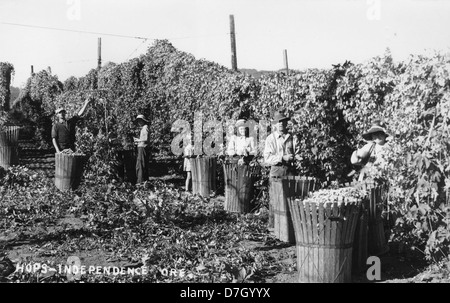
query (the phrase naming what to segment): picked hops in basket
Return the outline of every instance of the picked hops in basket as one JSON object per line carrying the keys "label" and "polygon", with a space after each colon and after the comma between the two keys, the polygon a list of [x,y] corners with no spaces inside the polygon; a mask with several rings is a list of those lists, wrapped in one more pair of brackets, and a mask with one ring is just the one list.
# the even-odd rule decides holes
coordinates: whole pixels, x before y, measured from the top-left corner
{"label": "picked hops in basket", "polygon": [[303,200],[304,202],[309,203],[355,203],[362,200],[366,194],[362,191],[353,187],[342,187],[344,188],[332,189],[322,189],[309,193],[308,197]]}
{"label": "picked hops in basket", "polygon": [[61,153],[75,156],[84,156],[85,154],[79,152],[75,152],[71,149],[65,149],[61,151]]}
{"label": "picked hops in basket", "polygon": [[297,262],[298,282],[305,283],[348,283],[352,281],[352,257],[354,236],[360,212],[361,201],[364,193],[350,187],[334,189],[332,188],[316,190],[303,200],[289,201],[295,234]]}

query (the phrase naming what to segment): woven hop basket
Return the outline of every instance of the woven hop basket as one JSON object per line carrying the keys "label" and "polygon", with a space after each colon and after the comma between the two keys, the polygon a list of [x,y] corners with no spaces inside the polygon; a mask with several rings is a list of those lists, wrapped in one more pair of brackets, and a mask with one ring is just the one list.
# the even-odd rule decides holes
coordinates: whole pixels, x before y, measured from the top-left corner
{"label": "woven hop basket", "polygon": [[19,126],[1,126],[0,131],[0,165],[6,169],[14,165],[19,165],[18,147],[20,128]]}
{"label": "woven hop basket", "polygon": [[360,191],[354,188],[349,187],[338,189],[321,189],[312,193],[305,199],[296,199],[295,197],[288,199],[295,231],[297,254],[298,281],[313,283],[342,283],[351,282],[352,258],[352,248],[355,230],[363,196]]}

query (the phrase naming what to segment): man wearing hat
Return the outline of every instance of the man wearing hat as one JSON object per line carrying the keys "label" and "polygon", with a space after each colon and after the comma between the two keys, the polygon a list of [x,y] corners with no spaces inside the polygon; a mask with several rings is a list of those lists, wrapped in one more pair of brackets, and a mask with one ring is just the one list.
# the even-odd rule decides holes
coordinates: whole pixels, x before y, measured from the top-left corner
{"label": "man wearing hat", "polygon": [[271,133],[265,140],[264,159],[265,164],[271,166],[270,177],[279,176],[291,175],[295,174],[295,168],[294,163],[295,157],[298,153],[298,146],[296,137],[289,133],[287,127],[290,118],[286,117],[280,113],[276,111],[273,121],[273,125],[277,129]]}
{"label": "man wearing hat", "polygon": [[149,128],[148,124],[149,122],[143,114],[138,114],[134,122],[138,124],[141,128],[140,133],[140,138],[134,138],[134,141],[137,146],[137,150],[136,169],[137,183],[141,183],[148,180],[148,174],[149,152]]}
{"label": "man wearing hat", "polygon": [[51,135],[53,144],[57,153],[67,150],[75,151],[76,129],[76,124],[81,118],[81,117],[85,112],[87,105],[92,101],[92,97],[88,97],[85,101],[84,105],[76,115],[69,119],[66,118],[66,110],[61,107],[55,110],[55,113],[57,120],[53,125]]}
{"label": "man wearing hat", "polygon": [[240,119],[236,122],[236,126],[238,130],[238,135],[233,136],[228,144],[227,153],[230,156],[235,156],[235,155],[243,157],[240,162],[240,164],[245,164],[243,163],[249,161],[251,157],[255,155],[256,149],[254,139],[253,137],[248,137],[246,133],[246,119]]}
{"label": "man wearing hat", "polygon": [[380,120],[375,120],[372,125],[368,131],[362,134],[364,140],[369,141],[363,147],[353,152],[351,158],[351,163],[354,165],[363,167],[360,172],[358,180],[362,181],[366,175],[367,177],[368,170],[373,164],[380,161],[380,156],[386,143],[388,136],[389,136]]}
{"label": "man wearing hat", "polygon": [[265,139],[264,158],[265,164],[271,166],[269,178],[270,182],[269,189],[270,200],[269,207],[269,220],[268,225],[270,229],[274,228],[274,205],[275,197],[273,196],[275,192],[274,185],[272,179],[275,178],[288,175],[294,175],[296,170],[294,163],[295,157],[298,153],[298,145],[296,137],[289,133],[287,127],[290,118],[286,117],[280,113],[276,111],[272,123],[275,130]]}

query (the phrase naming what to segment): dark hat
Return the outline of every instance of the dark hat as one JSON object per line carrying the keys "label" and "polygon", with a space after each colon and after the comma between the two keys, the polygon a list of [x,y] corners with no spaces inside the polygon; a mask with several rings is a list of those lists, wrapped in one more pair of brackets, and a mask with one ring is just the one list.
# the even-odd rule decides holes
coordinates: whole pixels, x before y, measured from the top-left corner
{"label": "dark hat", "polygon": [[282,114],[278,112],[277,111],[274,115],[274,117],[272,121],[272,123],[277,123],[284,120],[290,120],[290,118],[286,117]]}
{"label": "dark hat", "polygon": [[389,135],[383,126],[382,128],[382,124],[381,121],[377,120],[375,121],[374,121],[372,125],[368,131],[362,134],[362,137],[366,140],[371,140],[372,138],[372,134],[380,132],[384,133],[388,138]]}
{"label": "dark hat", "polygon": [[137,115],[137,116],[135,120],[136,123],[139,119],[140,119],[148,123],[149,122],[145,117],[144,115],[141,114]]}

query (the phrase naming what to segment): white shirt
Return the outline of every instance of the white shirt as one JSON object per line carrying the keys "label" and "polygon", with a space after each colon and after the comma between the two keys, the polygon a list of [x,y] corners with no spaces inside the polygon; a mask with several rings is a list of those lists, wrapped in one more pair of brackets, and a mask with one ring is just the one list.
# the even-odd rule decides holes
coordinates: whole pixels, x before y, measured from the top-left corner
{"label": "white shirt", "polygon": [[184,149],[184,156],[187,157],[193,156],[194,149],[192,145],[189,143]]}
{"label": "white shirt", "polygon": [[137,146],[140,147],[147,147],[149,139],[149,129],[148,125],[144,125],[141,129],[138,144]]}
{"label": "white shirt", "polygon": [[265,141],[264,157],[264,161],[266,165],[274,165],[278,164],[282,162],[282,156],[291,154],[294,156],[298,154],[298,143],[296,137],[288,133],[286,134],[282,134],[277,131],[275,131],[268,136]]}
{"label": "white shirt", "polygon": [[253,137],[239,136],[233,135],[230,139],[229,143],[228,144],[227,153],[230,157],[236,154],[241,156],[245,154],[245,151],[247,151],[248,155],[254,155],[256,152],[256,148]]}

